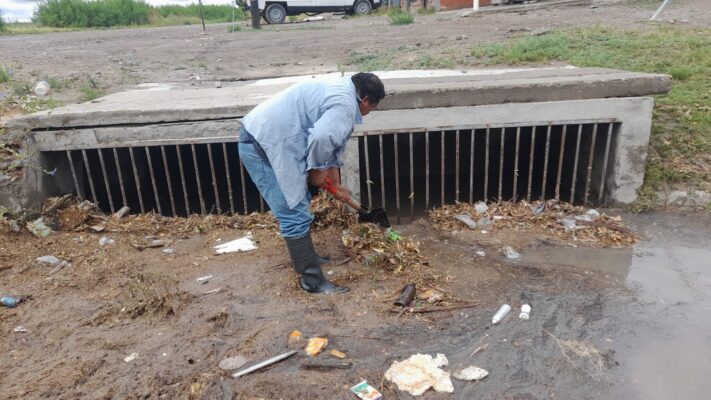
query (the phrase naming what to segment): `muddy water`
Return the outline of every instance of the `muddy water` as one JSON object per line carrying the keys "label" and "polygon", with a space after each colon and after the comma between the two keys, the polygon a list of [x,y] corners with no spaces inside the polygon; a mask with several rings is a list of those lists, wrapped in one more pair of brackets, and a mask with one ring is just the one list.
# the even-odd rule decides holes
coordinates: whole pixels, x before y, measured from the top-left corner
{"label": "muddy water", "polygon": [[594,271],[631,289],[634,296],[632,301],[606,307],[604,313],[613,331],[609,332],[606,341],[615,352],[615,361],[620,364],[608,371],[607,378],[612,385],[605,398],[673,399],[711,399],[711,248],[711,230],[708,216],[683,216],[672,214],[655,214],[643,216],[625,216],[625,220],[647,237],[631,249],[539,248],[524,253],[524,259],[533,263],[541,263],[578,268],[587,273]]}

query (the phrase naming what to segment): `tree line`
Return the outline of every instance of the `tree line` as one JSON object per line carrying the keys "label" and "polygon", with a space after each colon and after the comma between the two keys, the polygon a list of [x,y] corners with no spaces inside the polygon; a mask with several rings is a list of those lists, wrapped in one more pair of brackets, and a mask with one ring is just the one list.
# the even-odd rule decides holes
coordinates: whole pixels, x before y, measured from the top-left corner
{"label": "tree line", "polygon": [[[37,7],[33,16],[33,23],[45,26],[64,28],[81,28],[104,27],[158,24],[167,20],[177,23],[191,23],[191,19],[200,18],[200,8],[196,3],[187,6],[169,5],[154,7],[141,0],[44,0]],[[235,10],[229,5],[204,5],[202,10],[206,22],[228,22],[232,20],[234,11],[236,19],[244,19],[244,13],[241,9]]]}

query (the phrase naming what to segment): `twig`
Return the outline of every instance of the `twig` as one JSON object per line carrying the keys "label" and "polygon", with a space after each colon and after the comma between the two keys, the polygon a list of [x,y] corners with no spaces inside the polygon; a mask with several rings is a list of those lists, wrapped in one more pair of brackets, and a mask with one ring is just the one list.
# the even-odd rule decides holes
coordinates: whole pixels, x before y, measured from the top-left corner
{"label": "twig", "polygon": [[[417,309],[413,308],[408,308],[410,309],[404,308],[410,313],[428,313],[444,311],[450,311],[455,310],[475,307],[479,305],[478,303],[469,303],[471,304],[464,305],[447,307],[435,308],[421,308]],[[402,311],[395,309],[390,309],[390,313],[398,313]]]}

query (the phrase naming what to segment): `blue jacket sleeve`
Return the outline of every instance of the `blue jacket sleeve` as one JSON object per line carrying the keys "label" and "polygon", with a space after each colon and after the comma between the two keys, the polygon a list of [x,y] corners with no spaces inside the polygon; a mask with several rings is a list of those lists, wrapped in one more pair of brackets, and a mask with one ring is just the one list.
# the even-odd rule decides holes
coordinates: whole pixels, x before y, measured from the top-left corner
{"label": "blue jacket sleeve", "polygon": [[307,142],[307,170],[316,169],[324,169],[344,165],[339,159],[349,138],[352,133],[354,125],[355,113],[354,107],[350,107],[345,104],[337,104],[328,108],[309,131]]}

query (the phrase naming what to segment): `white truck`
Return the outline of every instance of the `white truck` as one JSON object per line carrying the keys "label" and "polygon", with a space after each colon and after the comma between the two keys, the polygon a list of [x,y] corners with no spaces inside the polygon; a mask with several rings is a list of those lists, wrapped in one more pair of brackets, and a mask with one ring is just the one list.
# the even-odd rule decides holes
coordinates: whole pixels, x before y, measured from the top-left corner
{"label": "white truck", "polygon": [[[262,17],[270,24],[282,24],[288,15],[298,15],[302,13],[344,12],[350,14],[368,14],[374,9],[379,8],[382,4],[382,0],[258,0],[259,10]],[[243,5],[246,12],[250,12],[250,0],[243,0]]]}

